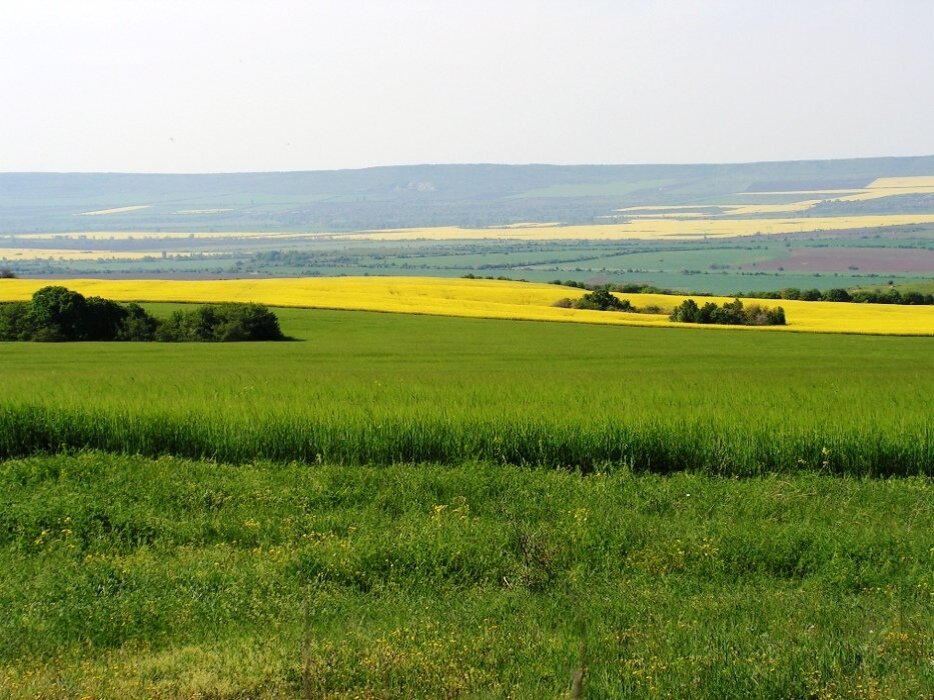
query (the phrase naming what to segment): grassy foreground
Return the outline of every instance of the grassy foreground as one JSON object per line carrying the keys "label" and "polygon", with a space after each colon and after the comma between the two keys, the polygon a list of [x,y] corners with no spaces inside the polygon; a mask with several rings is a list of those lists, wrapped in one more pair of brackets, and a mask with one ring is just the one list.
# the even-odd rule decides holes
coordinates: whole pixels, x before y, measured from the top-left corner
{"label": "grassy foreground", "polygon": [[193,462],[167,457],[155,461],[90,452],[0,462],[0,698],[506,697],[525,698],[564,697],[581,671],[583,698],[925,698],[934,693],[934,492],[928,479],[866,480],[805,474],[736,480],[683,474],[666,477],[620,472],[587,476],[474,463],[453,466],[351,467]]}

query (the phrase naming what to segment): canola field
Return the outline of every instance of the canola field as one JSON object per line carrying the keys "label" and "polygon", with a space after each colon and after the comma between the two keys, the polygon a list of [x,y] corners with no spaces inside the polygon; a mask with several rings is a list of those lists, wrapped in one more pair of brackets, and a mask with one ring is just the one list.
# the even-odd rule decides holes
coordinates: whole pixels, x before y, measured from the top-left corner
{"label": "canola field", "polygon": [[886,214],[878,215],[728,219],[713,218],[709,219],[637,218],[623,223],[561,226],[528,226],[521,228],[478,228],[443,227],[369,231],[340,235],[352,240],[395,241],[418,240],[475,240],[498,239],[536,240],[645,240],[723,238],[761,234],[772,235],[821,231],[840,231],[934,223],[934,214]]}
{"label": "canola field", "polygon": [[[99,246],[106,241],[150,241],[154,246],[161,240],[197,239],[319,241],[361,240],[391,242],[410,241],[501,240],[553,241],[574,240],[622,241],[631,240],[647,240],[652,241],[727,238],[760,234],[779,234],[875,228],[933,223],[934,215],[910,214],[822,217],[747,218],[741,219],[714,218],[717,206],[706,207],[684,207],[685,211],[658,212],[656,207],[638,207],[619,211],[633,220],[627,222],[607,224],[564,225],[552,222],[477,228],[446,226],[398,229],[380,229],[352,232],[260,232],[242,231],[128,232],[112,231],[72,233],[26,233],[17,235],[18,240],[52,242],[63,239],[73,240],[78,236]],[[808,207],[790,210],[790,205],[737,205],[731,213],[739,214],[776,213],[803,211]],[[671,204],[660,209],[681,209]]]}
{"label": "canola field", "polygon": [[[554,307],[555,302],[563,298],[578,299],[585,291],[556,285],[477,279],[378,277],[344,277],[198,281],[152,280],[64,280],[54,281],[87,296],[100,296],[121,301],[178,302],[251,302],[280,307],[320,308],[485,318],[662,327],[687,325],[668,321],[669,312],[689,296],[620,293],[638,309],[657,306],[659,313],[615,313]],[[748,299],[745,303],[784,307],[788,325],[765,327],[724,327],[732,330],[766,332],[858,333],[892,335],[934,335],[934,307]],[[49,281],[12,279],[0,280],[0,301],[26,300]],[[698,302],[711,301],[722,305],[730,297],[695,297]]]}
{"label": "canola field", "polygon": [[[675,205],[655,206],[645,205],[623,208],[616,211],[635,217],[672,216],[678,217],[715,216],[726,218],[733,216],[751,216],[759,214],[769,214],[805,212],[824,202],[859,202],[908,195],[925,195],[934,194],[934,177],[929,176],[877,178],[865,188],[828,190],[763,191],[739,192],[733,196],[753,199],[759,197],[796,195],[811,196],[807,199],[777,204],[760,203],[737,205]],[[657,211],[678,210],[674,213],[658,215]],[[843,230],[852,227],[844,223]]]}
{"label": "canola field", "polygon": [[84,261],[91,262],[101,260],[141,260],[150,256],[150,253],[133,251],[123,251],[117,252],[104,248],[85,249],[81,250],[54,248],[0,247],[0,263],[4,262],[15,263],[25,261],[46,260],[69,261]]}

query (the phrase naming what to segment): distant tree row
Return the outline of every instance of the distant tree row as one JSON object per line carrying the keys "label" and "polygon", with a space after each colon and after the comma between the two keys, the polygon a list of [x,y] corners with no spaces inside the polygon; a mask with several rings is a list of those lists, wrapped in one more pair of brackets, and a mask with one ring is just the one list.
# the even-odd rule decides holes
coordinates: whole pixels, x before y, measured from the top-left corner
{"label": "distant tree row", "polygon": [[851,291],[841,288],[835,288],[823,291],[816,289],[785,288],[777,292],[754,292],[742,295],[747,297],[756,298],[816,301],[910,305],[934,305],[934,294],[925,294],[915,291],[901,292],[893,288],[884,291],[866,290]]}
{"label": "distant tree row", "polygon": [[692,299],[687,299],[674,309],[669,317],[671,321],[705,324],[741,325],[757,326],[774,325],[787,325],[783,307],[765,308],[755,304],[744,307],[743,303],[737,298],[718,307],[714,302],[706,302],[702,308]]}
{"label": "distant tree row", "polygon": [[207,341],[280,340],[284,338],[274,313],[259,304],[228,304],[203,306],[184,311],[177,311],[166,321],[157,320],[136,303],[123,304],[99,297],[87,297],[61,286],[48,286],[36,291],[30,302],[16,302],[0,304],[0,341]]}
{"label": "distant tree row", "polygon": [[[822,291],[816,288],[803,290],[797,288],[790,287],[777,291],[758,291],[737,293],[732,296],[749,298],[818,301],[915,305],[934,305],[934,294],[925,294],[917,291],[901,292],[893,288],[884,291],[864,290],[851,291],[841,288],[835,288]],[[588,290],[604,288],[612,292],[674,295],[682,295],[686,293],[651,285],[627,283],[623,284],[595,285],[571,280],[556,280],[549,282],[552,284]],[[687,292],[693,296],[714,296],[707,292]]]}

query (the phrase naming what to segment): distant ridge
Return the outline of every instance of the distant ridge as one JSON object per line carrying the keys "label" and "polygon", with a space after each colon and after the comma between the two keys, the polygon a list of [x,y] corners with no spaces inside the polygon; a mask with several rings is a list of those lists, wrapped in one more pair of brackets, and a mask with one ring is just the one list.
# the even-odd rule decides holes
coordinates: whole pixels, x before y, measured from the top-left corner
{"label": "distant ridge", "polygon": [[[0,233],[108,231],[230,231],[349,230],[446,225],[477,226],[505,225],[521,221],[560,221],[566,223],[593,223],[615,208],[650,203],[700,202],[710,198],[766,188],[776,191],[862,187],[878,177],[934,175],[934,156],[920,156],[723,164],[592,165],[502,164],[405,165],[342,170],[206,174],[84,173],[0,173]],[[77,216],[86,212],[112,212],[101,216]]]}

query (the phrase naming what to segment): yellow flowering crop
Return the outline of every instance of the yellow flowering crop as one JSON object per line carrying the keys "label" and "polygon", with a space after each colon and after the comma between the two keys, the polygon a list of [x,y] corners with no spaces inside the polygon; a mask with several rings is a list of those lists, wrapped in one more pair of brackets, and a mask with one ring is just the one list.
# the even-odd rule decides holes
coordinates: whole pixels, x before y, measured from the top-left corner
{"label": "yellow flowering crop", "polygon": [[884,227],[901,225],[934,223],[934,214],[894,214],[832,217],[794,217],[747,219],[726,219],[720,218],[683,220],[669,217],[638,217],[623,223],[561,226],[528,226],[520,228],[472,228],[446,227],[376,230],[342,235],[341,238],[387,241],[416,240],[473,240],[496,239],[547,240],[653,240],[669,238],[679,239],[732,237],[757,234],[780,234]]}
{"label": "yellow flowering crop", "polygon": [[4,260],[18,262],[51,259],[61,261],[95,261],[99,259],[110,259],[137,260],[152,255],[151,253],[132,251],[115,251],[103,249],[83,250],[39,248],[0,248],[0,261]]}
{"label": "yellow flowering crop", "polygon": [[[198,281],[156,280],[63,280],[55,282],[88,296],[100,296],[120,301],[185,302],[254,302],[274,306],[377,311],[451,316],[649,326],[691,326],[669,321],[667,314],[688,296],[641,294],[619,294],[638,308],[657,306],[660,314],[592,311],[554,307],[555,302],[563,298],[579,299],[583,290],[547,284],[467,279],[387,277],[340,277]],[[934,306],[916,306],[748,299],[743,302],[768,307],[779,305],[785,309],[788,326],[741,328],[758,330],[915,335],[934,335]],[[0,279],[0,301],[27,300],[38,289],[51,283],[45,280]],[[731,301],[728,297],[694,297],[698,303]]]}

